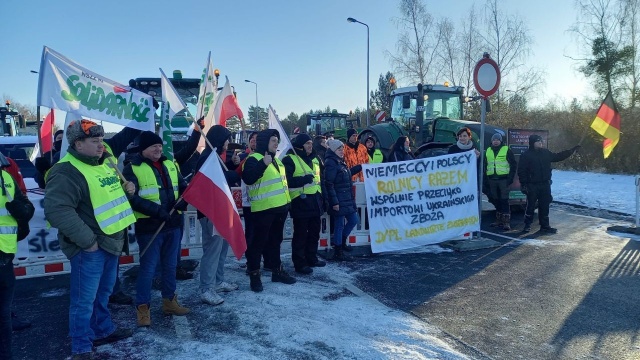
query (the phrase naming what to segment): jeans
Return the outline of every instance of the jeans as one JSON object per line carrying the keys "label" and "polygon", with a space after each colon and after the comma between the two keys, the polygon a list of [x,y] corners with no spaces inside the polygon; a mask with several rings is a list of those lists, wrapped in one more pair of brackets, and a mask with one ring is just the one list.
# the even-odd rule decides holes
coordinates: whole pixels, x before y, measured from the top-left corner
{"label": "jeans", "polygon": [[72,342],[72,354],[78,354],[92,352],[92,340],[106,337],[116,330],[107,305],[115,282],[118,257],[99,248],[93,252],[81,251],[70,259],[71,267],[69,321],[70,335]]}
{"label": "jeans", "polygon": [[[335,218],[334,238],[333,242],[335,246],[341,246],[343,241],[346,239],[357,224],[359,219],[357,213],[355,212],[350,214],[344,215],[336,215],[332,216]],[[347,222],[345,226],[345,218]]]}
{"label": "jeans", "polygon": [[[162,230],[156,237],[145,253],[140,259],[140,266],[136,286],[136,306],[144,304],[150,305],[152,283],[157,264],[160,263],[162,270],[162,298],[169,299],[173,299],[176,287],[176,276],[177,256],[180,246],[182,233],[180,228]],[[140,249],[145,249],[153,237],[153,234],[138,234],[137,239]]]}
{"label": "jeans", "polygon": [[254,227],[253,238],[248,246],[246,253],[247,261],[247,267],[249,271],[259,270],[261,257],[264,255],[264,262],[265,266],[275,270],[280,268],[281,263],[280,256],[280,249],[283,238],[283,232],[287,214],[286,212],[280,213],[274,213],[262,211],[260,212],[253,212]]}
{"label": "jeans", "polygon": [[224,265],[229,247],[228,242],[218,234],[214,234],[213,229],[213,225],[207,217],[200,219],[202,234],[202,243],[203,253],[200,266],[200,288],[201,292],[205,292],[211,289],[213,289],[224,281]]}
{"label": "jeans", "polygon": [[304,218],[293,218],[293,236],[291,245],[292,249],[292,260],[296,269],[300,269],[308,265],[314,264],[318,261],[317,256],[317,251],[319,240],[321,222],[320,217],[308,217]]}
{"label": "jeans", "polygon": [[[14,293],[15,279],[12,261],[9,261],[5,264],[0,266],[0,359],[12,359],[12,339],[11,305]],[[2,254],[2,256],[8,256],[10,255]]]}

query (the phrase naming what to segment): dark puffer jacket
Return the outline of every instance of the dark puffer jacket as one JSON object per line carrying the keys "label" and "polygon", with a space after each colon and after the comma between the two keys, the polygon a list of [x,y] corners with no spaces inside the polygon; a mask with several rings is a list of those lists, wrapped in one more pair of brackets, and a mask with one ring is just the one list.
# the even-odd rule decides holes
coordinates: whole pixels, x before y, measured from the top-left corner
{"label": "dark puffer jacket", "polygon": [[527,184],[534,183],[542,183],[551,181],[552,170],[551,163],[561,161],[570,157],[576,149],[576,147],[558,153],[554,153],[545,148],[535,149],[534,146],[535,139],[540,136],[536,135],[531,135],[529,141],[529,149],[521,155],[518,167],[518,175],[520,183],[526,186]]}
{"label": "dark puffer jacket", "polygon": [[[326,153],[325,159],[324,182],[326,190],[326,199],[328,203],[328,212],[332,215],[347,215],[356,212],[356,207],[355,200],[352,193],[352,183],[351,176],[361,171],[361,165],[354,166],[350,171],[343,159],[339,158],[334,152],[328,149]],[[339,205],[339,209],[337,212],[331,208],[336,205]]]}

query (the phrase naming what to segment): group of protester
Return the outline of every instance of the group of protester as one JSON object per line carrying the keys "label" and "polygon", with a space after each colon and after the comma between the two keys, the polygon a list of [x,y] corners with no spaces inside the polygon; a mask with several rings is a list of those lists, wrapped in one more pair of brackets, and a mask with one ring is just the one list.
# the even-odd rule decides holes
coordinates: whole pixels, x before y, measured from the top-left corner
{"label": "group of protester", "polygon": [[[131,337],[133,330],[114,326],[107,303],[117,294],[125,297],[124,303],[134,302],[121,292],[118,277],[118,257],[128,251],[128,228],[132,225],[141,252],[135,299],[137,326],[151,326],[151,290],[154,277],[160,278],[163,314],[182,316],[191,311],[179,303],[176,286],[183,221],[182,213],[189,205],[180,198],[188,185],[182,174],[197,172],[211,155],[221,163],[228,186],[241,186],[245,224],[247,270],[251,291],[263,292],[261,266],[271,272],[271,281],[293,285],[297,280],[286,272],[280,257],[284,225],[288,214],[293,218],[292,260],[296,274],[313,274],[313,268],[327,265],[317,255],[321,216],[326,212],[331,215],[333,232],[331,261],[351,261],[347,239],[359,220],[352,189],[353,181],[363,181],[361,164],[413,160],[408,137],[399,137],[386,160],[372,137],[361,143],[355,130],[349,129],[347,144],[337,139],[300,134],[292,140],[293,147],[281,161],[275,154],[281,137],[277,130],[269,129],[250,134],[246,153],[227,156],[232,133],[217,124],[206,132],[207,147],[201,154],[196,151],[201,132],[195,131],[183,149],[171,161],[163,154],[163,141],[156,133],[126,128],[108,140],[104,139],[103,127],[89,120],[81,119],[70,123],[65,133],[69,146],[65,155],[60,158],[62,132],[55,133],[54,151],[37,160],[38,181],[45,190],[44,205],[45,215],[51,226],[57,228],[61,249],[71,262],[69,322],[72,359],[91,359],[93,347]],[[22,224],[33,216],[33,208],[0,157],[2,187],[0,225],[0,352],[2,359],[11,359],[11,305],[15,280],[12,265]],[[221,304],[224,300],[220,294],[238,289],[239,285],[225,281],[224,264],[229,246],[210,220],[199,213],[202,236],[203,255],[200,264],[200,283],[201,301],[211,305]],[[519,175],[528,196],[540,203],[540,222],[544,230],[549,228],[547,199],[550,203],[550,162],[559,161],[571,155],[576,148],[556,155],[538,146],[539,139],[531,137],[530,150],[522,156]],[[513,153],[501,146],[501,137],[494,135],[492,146],[487,152],[486,175],[501,199],[514,177]],[[450,152],[468,151],[473,147],[470,130],[465,128],[458,133],[458,143],[451,147]],[[117,169],[117,159],[125,150],[128,154],[122,174]],[[530,227],[533,213],[528,207],[524,225]],[[195,130],[204,129],[201,120]],[[503,208],[499,214],[509,214]]]}

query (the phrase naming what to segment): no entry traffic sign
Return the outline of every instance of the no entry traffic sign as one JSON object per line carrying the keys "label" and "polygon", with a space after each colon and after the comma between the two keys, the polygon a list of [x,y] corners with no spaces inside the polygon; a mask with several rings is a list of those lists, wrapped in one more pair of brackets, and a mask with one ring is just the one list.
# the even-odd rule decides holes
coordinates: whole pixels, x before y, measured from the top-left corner
{"label": "no entry traffic sign", "polygon": [[499,68],[496,62],[491,59],[486,52],[482,59],[475,65],[473,78],[475,87],[478,92],[479,93],[486,98],[494,94],[497,90],[500,84],[501,77]]}

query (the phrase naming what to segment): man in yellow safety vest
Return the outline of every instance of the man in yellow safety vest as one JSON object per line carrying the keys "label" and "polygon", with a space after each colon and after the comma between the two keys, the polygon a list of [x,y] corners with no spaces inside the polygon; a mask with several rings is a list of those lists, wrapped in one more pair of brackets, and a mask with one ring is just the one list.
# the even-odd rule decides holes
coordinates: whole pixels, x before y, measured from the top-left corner
{"label": "man in yellow safety vest", "polygon": [[500,227],[504,230],[511,230],[510,221],[509,186],[513,183],[517,167],[515,156],[508,146],[502,144],[502,137],[499,133],[495,133],[491,139],[491,146],[485,151],[485,177],[491,198],[495,200],[496,212],[496,221],[490,225],[493,227]]}
{"label": "man in yellow safety vest", "polygon": [[57,228],[61,251],[69,258],[71,264],[69,320],[72,354],[73,359],[92,358],[92,346],[98,346],[130,337],[133,333],[131,329],[118,328],[114,325],[107,305],[117,276],[117,262],[125,244],[127,227],[135,222],[135,217],[127,199],[136,191],[132,182],[121,183],[115,171],[105,163],[106,153],[103,141],[104,129],[92,121],[81,119],[70,123],[65,134],[70,145],[67,154],[51,168],[47,176],[47,185],[44,201],[45,216],[53,228]]}

